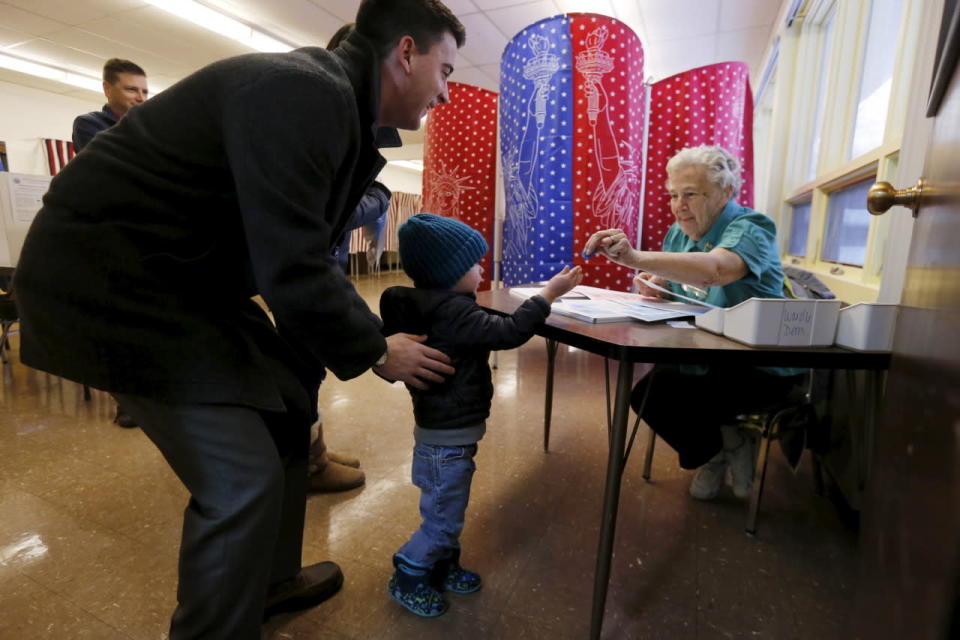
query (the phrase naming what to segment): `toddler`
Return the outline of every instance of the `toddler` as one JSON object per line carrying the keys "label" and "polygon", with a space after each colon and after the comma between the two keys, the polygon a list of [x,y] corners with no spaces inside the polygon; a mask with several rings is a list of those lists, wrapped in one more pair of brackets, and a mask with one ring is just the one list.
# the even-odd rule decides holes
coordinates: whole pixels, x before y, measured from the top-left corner
{"label": "toddler", "polygon": [[398,231],[400,257],[405,271],[416,287],[391,287],[383,293],[380,304],[385,334],[406,333],[428,336],[427,344],[451,356],[456,372],[442,383],[423,390],[407,385],[412,397],[415,421],[415,442],[412,469],[413,482],[420,490],[421,526],[393,557],[395,571],[388,584],[389,595],[412,613],[427,617],[441,616],[448,608],[442,592],[471,593],[480,589],[481,576],[460,566],[459,538],[463,527],[478,441],[484,436],[494,388],[488,363],[490,350],[511,349],[524,344],[549,314],[552,301],[581,282],[582,269],[565,267],[535,296],[525,301],[511,317],[486,311],[477,304],[475,294],[484,273],[479,261],[489,249],[481,233],[454,219],[423,213],[411,217]]}

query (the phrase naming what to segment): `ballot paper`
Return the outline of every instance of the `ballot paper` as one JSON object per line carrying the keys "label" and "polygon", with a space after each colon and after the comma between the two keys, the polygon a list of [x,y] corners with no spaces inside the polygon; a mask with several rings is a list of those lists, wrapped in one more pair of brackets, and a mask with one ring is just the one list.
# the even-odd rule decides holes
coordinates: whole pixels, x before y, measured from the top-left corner
{"label": "ballot paper", "polygon": [[[552,313],[571,317],[591,323],[601,323],[636,320],[646,322],[656,322],[693,317],[708,310],[707,306],[699,304],[690,304],[652,300],[636,294],[607,290],[581,285],[555,300],[551,308]],[[540,288],[510,288],[510,294],[523,298],[528,298],[540,292]]]}
{"label": "ballot paper", "polygon": [[[509,289],[510,294],[526,299],[539,294],[543,287],[514,287]],[[590,298],[587,295],[578,291],[581,287],[578,286],[569,292],[557,298],[561,300],[586,300]]]}

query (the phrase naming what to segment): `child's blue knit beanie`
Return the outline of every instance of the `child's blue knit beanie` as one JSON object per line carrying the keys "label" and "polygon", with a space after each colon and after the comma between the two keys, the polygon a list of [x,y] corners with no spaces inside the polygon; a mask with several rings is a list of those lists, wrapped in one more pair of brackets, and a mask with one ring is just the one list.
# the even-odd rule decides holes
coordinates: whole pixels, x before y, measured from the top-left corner
{"label": "child's blue knit beanie", "polygon": [[413,279],[415,286],[422,288],[447,289],[456,284],[487,252],[488,246],[482,235],[471,227],[457,220],[428,213],[420,213],[409,218],[398,230],[399,252],[404,271]]}

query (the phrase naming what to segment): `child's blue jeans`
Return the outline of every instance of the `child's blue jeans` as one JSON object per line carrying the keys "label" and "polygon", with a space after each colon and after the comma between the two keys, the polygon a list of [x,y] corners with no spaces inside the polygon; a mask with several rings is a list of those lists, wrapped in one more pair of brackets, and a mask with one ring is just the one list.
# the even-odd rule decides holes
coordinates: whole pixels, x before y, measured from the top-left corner
{"label": "child's blue jeans", "polygon": [[421,566],[430,567],[438,560],[447,556],[450,549],[459,548],[459,537],[463,529],[465,513],[469,499],[470,487],[475,468],[474,458],[478,445],[446,446],[417,443],[414,448],[412,471],[413,483],[421,489],[420,510],[422,521],[421,526],[397,552],[407,560]]}

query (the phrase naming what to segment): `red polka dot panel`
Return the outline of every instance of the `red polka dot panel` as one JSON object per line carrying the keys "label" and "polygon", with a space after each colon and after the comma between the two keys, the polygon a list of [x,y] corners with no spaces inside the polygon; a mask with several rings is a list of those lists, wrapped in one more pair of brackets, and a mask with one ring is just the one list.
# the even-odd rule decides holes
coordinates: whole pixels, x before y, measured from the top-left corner
{"label": "red polka dot panel", "polygon": [[498,93],[463,83],[449,82],[450,103],[437,106],[429,113],[425,132],[423,181],[422,185],[423,211],[457,219],[480,231],[486,239],[490,249],[481,262],[485,272],[485,279],[481,289],[488,289],[493,274],[494,220],[496,170],[496,138]]}
{"label": "red polka dot panel", "polygon": [[640,248],[647,250],[660,250],[667,231],[674,222],[665,185],[667,178],[665,167],[668,160],[683,148],[700,145],[720,145],[741,161],[743,182],[737,202],[748,207],[753,207],[753,150],[752,129],[753,103],[748,66],[740,61],[715,64],[687,71],[652,84],[649,115],[650,130],[648,135],[644,206]]}

